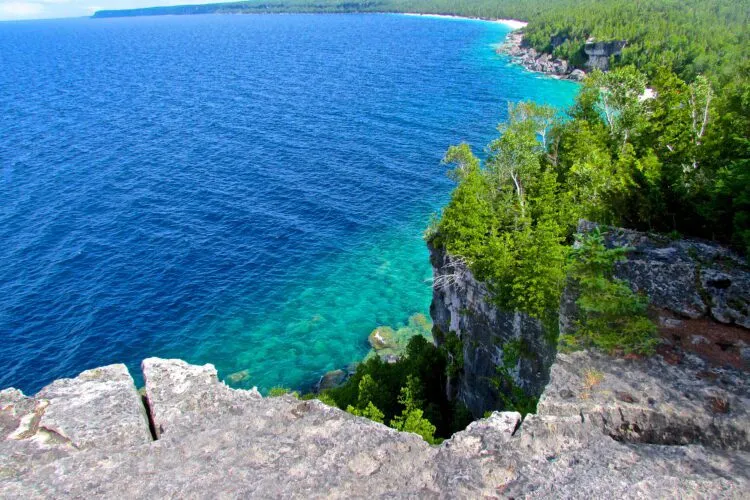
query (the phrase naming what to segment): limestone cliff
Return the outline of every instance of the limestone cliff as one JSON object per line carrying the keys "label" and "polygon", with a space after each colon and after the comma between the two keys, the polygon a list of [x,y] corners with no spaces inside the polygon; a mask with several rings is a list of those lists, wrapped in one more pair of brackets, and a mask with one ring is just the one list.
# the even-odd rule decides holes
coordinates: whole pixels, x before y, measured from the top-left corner
{"label": "limestone cliff", "polygon": [[462,356],[463,361],[451,392],[466,405],[475,417],[482,416],[485,411],[499,408],[499,395],[495,385],[497,381],[497,367],[507,361],[508,348],[512,346],[524,353],[512,360],[511,374],[516,384],[531,395],[540,395],[547,382],[549,369],[556,352],[553,337],[545,333],[540,322],[523,313],[503,311],[493,304],[485,284],[476,279],[463,261],[453,257],[443,250],[430,247],[430,252],[435,284],[430,312],[434,323],[434,337],[439,345],[446,341],[446,336],[454,334],[461,340]]}
{"label": "limestone cliff", "polygon": [[[0,497],[5,498],[162,498],[397,497],[448,498],[553,497],[580,498],[612,496],[620,498],[743,498],[750,487],[748,441],[748,389],[746,379],[730,369],[719,372],[721,388],[708,380],[691,385],[694,366],[678,370],[662,360],[616,360],[586,352],[571,355],[560,354],[551,371],[551,381],[540,402],[539,413],[522,419],[518,413],[493,413],[438,446],[431,446],[415,435],[401,432],[314,401],[301,401],[289,396],[263,398],[255,391],[233,390],[220,382],[212,365],[194,366],[179,360],[148,359],[143,362],[146,411],[124,366],[115,365],[85,372],[75,379],[57,381],[32,398],[11,389],[0,392]],[[594,369],[598,375],[593,383],[589,378]]]}
{"label": "limestone cliff", "polygon": [[[430,251],[436,279],[432,314],[443,343],[453,331],[460,336],[463,362],[451,390],[478,414],[498,403],[490,380],[508,345],[527,345],[527,355],[516,358],[512,375],[517,384],[541,395],[536,415],[497,411],[434,447],[417,437],[313,401],[300,401],[291,396],[264,398],[255,390],[233,390],[219,381],[213,365],[195,366],[180,360],[146,359],[141,365],[146,388],[139,394],[125,365],[113,365],[83,372],[76,378],[55,381],[31,398],[14,389],[0,390],[0,497],[5,498],[220,498],[401,497],[436,498],[746,498],[750,487],[750,384],[747,377],[750,276],[744,261],[723,248],[697,241],[672,241],[631,231],[609,230],[606,244],[632,246],[627,262],[620,263],[617,273],[651,296],[655,317],[659,317],[666,348],[653,358],[619,358],[589,351],[556,354],[536,321],[517,313],[499,311],[490,301],[486,287],[472,276],[464,263],[437,249]],[[569,288],[562,303],[561,328],[569,328],[575,315],[575,297]],[[580,231],[591,231],[592,225],[583,222]]]}
{"label": "limestone cliff", "polygon": [[[616,276],[629,282],[634,291],[645,293],[649,298],[652,316],[659,324],[662,341],[659,351],[668,361],[677,362],[686,354],[698,354],[715,365],[750,370],[750,275],[745,260],[719,245],[687,239],[672,241],[665,237],[617,228],[605,229],[606,245],[631,248],[627,260],[616,265]],[[455,333],[461,340],[463,364],[454,384],[456,397],[467,405],[476,417],[486,411],[501,408],[498,392],[493,383],[507,348],[522,343],[525,356],[518,356],[512,374],[517,385],[531,395],[539,395],[544,388],[556,352],[538,322],[519,312],[503,311],[493,305],[485,285],[477,281],[462,260],[451,256],[441,249],[430,248],[435,283],[431,308],[438,343],[445,343],[446,336]],[[560,331],[567,332],[573,328],[576,315],[574,287],[568,287],[563,294],[560,312]],[[582,220],[578,232],[591,232],[597,225]]]}
{"label": "limestone cliff", "polygon": [[587,56],[586,66],[591,70],[598,69],[604,71],[608,70],[611,57],[620,55],[627,41],[617,41],[599,42],[591,40],[584,45],[584,52]]}

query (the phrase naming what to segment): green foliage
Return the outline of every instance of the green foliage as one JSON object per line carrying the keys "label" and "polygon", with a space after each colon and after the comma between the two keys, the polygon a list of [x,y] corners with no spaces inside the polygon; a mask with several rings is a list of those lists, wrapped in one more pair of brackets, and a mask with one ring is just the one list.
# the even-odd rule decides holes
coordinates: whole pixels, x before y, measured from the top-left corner
{"label": "green foliage", "polygon": [[329,391],[323,391],[322,393],[315,395],[314,399],[317,399],[323,403],[329,406],[336,406],[336,404],[335,399],[327,392]]}
{"label": "green foliage", "polygon": [[421,408],[424,404],[423,400],[419,399],[421,392],[421,382],[413,376],[409,375],[405,386],[401,388],[398,401],[403,407],[403,412],[390,421],[390,426],[400,431],[410,432],[418,434],[426,441],[431,444],[436,444],[434,435],[437,428],[431,422],[424,417],[424,413]]}
{"label": "green foliage", "polygon": [[620,351],[627,353],[652,354],[657,343],[655,325],[646,315],[648,302],[647,298],[634,293],[627,283],[614,277],[614,266],[617,261],[623,259],[628,249],[622,247],[610,249],[606,248],[603,237],[598,230],[581,237],[573,252],[570,275],[576,281],[579,293],[577,302],[579,313],[575,333],[566,335],[561,340],[566,347],[597,347],[611,352]]}
{"label": "green foliage", "polygon": [[279,386],[275,386],[269,390],[267,396],[270,397],[276,397],[285,395],[289,394],[295,397],[299,396],[297,392],[293,392],[291,389],[284,387]]}
{"label": "green foliage", "polygon": [[656,97],[642,100],[638,94],[643,87],[643,78],[633,67],[624,67],[606,74],[594,73],[583,86],[569,115],[571,119],[556,126],[551,133],[550,162],[564,191],[569,197],[573,220],[580,217],[641,230],[671,232],[712,239],[735,245],[739,251],[747,253],[750,234],[750,89],[750,64],[745,64],[741,73],[735,76],[718,93],[708,79],[698,75],[690,84],[664,68],[657,72],[651,83]]}
{"label": "green foliage", "polygon": [[502,364],[496,368],[496,375],[490,381],[498,393],[503,411],[517,411],[524,416],[529,413],[535,413],[538,397],[528,394],[516,384],[512,374],[521,359],[527,359],[534,355],[524,339],[515,339],[504,343],[502,347]]}
{"label": "green foliage", "polygon": [[446,374],[451,378],[457,377],[463,369],[464,360],[463,351],[463,343],[459,337],[453,332],[449,332],[440,348],[446,353],[447,361]]}
{"label": "green foliage", "polygon": [[456,165],[451,176],[458,183],[450,202],[443,211],[433,243],[444,246],[450,253],[464,257],[478,278],[488,283],[499,305],[506,309],[517,309],[542,319],[556,309],[563,283],[567,250],[564,244],[567,228],[566,220],[572,215],[566,197],[560,192],[556,173],[543,167],[547,153],[543,144],[553,125],[555,113],[551,108],[528,103],[510,107],[508,122],[501,126],[502,136],[491,143],[487,167],[483,169],[466,144],[450,148],[445,160]]}
{"label": "green foliage", "polygon": [[384,423],[384,414],[378,408],[373,405],[371,401],[368,401],[367,405],[363,409],[356,408],[351,405],[347,405],[346,411],[354,415],[364,417],[379,423]]}
{"label": "green foliage", "polygon": [[351,413],[381,422],[398,423],[400,429],[430,437],[427,442],[437,442],[438,437],[448,437],[455,432],[464,428],[472,419],[463,404],[447,400],[445,389],[448,367],[446,349],[436,347],[420,335],[409,340],[405,357],[394,363],[387,363],[376,357],[361,363],[350,379],[343,385],[325,392],[339,408],[345,409]]}
{"label": "green foliage", "polygon": [[520,413],[524,416],[530,413],[535,413],[538,402],[538,397],[528,394],[519,386],[515,382],[510,373],[510,369],[504,365],[496,367],[496,376],[490,380],[497,392],[502,405],[503,411],[516,411]]}

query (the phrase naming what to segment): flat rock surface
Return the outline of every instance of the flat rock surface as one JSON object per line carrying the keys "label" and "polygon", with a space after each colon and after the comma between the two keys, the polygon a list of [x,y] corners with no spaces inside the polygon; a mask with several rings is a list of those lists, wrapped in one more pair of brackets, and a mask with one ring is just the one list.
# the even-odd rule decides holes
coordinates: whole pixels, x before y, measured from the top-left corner
{"label": "flat rock surface", "polygon": [[13,388],[0,392],[0,479],[17,476],[38,466],[89,449],[121,450],[152,442],[147,417],[133,381],[125,365],[117,364],[83,372],[78,377],[71,379],[60,379],[45,387],[35,397],[28,397]]}
{"label": "flat rock surface", "polygon": [[147,398],[156,436],[160,437],[165,432],[179,432],[186,434],[202,428],[205,421],[227,415],[241,416],[248,401],[262,398],[257,390],[233,390],[218,380],[217,371],[213,365],[208,364],[201,366],[191,365],[182,360],[153,358],[147,358],[142,363]]}
{"label": "flat rock surface", "polygon": [[559,353],[551,370],[550,381],[538,405],[538,412],[545,415],[575,416],[591,422],[606,434],[622,441],[673,445],[702,444],[708,447],[750,451],[750,388],[746,373],[730,369],[707,369],[705,363],[695,356],[688,356],[678,365],[671,365],[660,356],[644,359],[630,359],[614,358],[600,353],[583,351],[569,354]]}
{"label": "flat rock surface", "polygon": [[[624,498],[745,498],[750,490],[750,453],[698,445],[672,446],[618,442],[607,434],[595,418],[581,418],[562,391],[581,384],[572,367],[602,366],[612,362],[597,354],[581,353],[573,357],[562,355],[539,415],[530,415],[522,422],[519,413],[498,412],[474,423],[439,446],[430,446],[417,435],[400,432],[314,401],[301,401],[289,396],[262,399],[256,391],[233,390],[218,381],[212,365],[196,366],[180,361],[151,358],[142,363],[152,415],[160,429],[160,440],[145,440],[142,430],[133,430],[140,444],[124,440],[119,447],[98,446],[99,438],[112,424],[112,419],[92,419],[87,432],[69,434],[93,445],[80,448],[47,446],[57,454],[26,458],[26,465],[0,474],[0,495],[4,498],[86,498],[104,496],[123,498],[174,498],[385,497],[452,498],[548,497],[585,498],[614,495]],[[2,445],[40,446],[27,439],[17,440],[8,437],[18,430],[19,415],[33,413],[40,398],[27,398],[15,390],[1,391],[0,427],[5,435]],[[95,402],[108,402],[109,398],[70,398],[66,399],[88,409],[90,415],[107,412],[107,407],[98,408]],[[65,383],[43,393],[60,398],[68,391]],[[592,395],[589,401],[609,402]],[[112,376],[119,380],[121,373],[114,369]]]}

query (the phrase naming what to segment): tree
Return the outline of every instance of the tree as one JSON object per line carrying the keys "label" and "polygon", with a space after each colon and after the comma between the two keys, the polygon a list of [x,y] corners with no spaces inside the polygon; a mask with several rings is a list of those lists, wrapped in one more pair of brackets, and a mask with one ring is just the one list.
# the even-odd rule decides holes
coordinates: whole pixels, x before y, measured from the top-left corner
{"label": "tree", "polygon": [[599,90],[598,105],[605,118],[611,134],[623,147],[633,133],[645,123],[645,117],[643,101],[646,88],[646,77],[633,66],[628,66],[605,73],[596,70],[585,83]]}
{"label": "tree", "polygon": [[431,444],[437,444],[434,435],[436,428],[430,421],[424,418],[424,414],[421,408],[423,402],[418,399],[420,381],[412,376],[407,377],[407,384],[402,389],[398,399],[399,403],[403,405],[404,409],[400,415],[391,420],[390,426],[399,431],[410,432],[420,435],[426,441]]}
{"label": "tree", "polygon": [[509,119],[499,127],[500,137],[491,143],[489,147],[491,155],[488,161],[488,168],[495,180],[497,190],[501,192],[507,189],[509,182],[514,192],[519,212],[516,224],[525,220],[526,208],[526,184],[540,171],[541,165],[540,157],[544,150],[537,139],[537,133],[545,119],[546,113],[546,108],[526,104],[516,105],[510,104],[509,109]]}

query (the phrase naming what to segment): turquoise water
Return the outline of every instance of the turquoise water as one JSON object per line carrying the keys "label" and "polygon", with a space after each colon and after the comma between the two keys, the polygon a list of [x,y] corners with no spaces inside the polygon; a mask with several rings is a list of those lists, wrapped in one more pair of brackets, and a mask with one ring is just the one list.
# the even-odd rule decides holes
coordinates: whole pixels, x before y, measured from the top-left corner
{"label": "turquoise water", "polygon": [[447,201],[451,186],[439,161],[447,146],[468,140],[480,153],[505,115],[508,103],[528,98],[561,106],[571,104],[576,85],[536,76],[510,64],[492,49],[508,31],[500,24],[387,15],[282,15],[278,16],[214,16],[48,21],[0,24],[0,47],[4,70],[0,76],[0,164],[4,173],[0,186],[0,335],[7,340],[0,347],[0,384],[34,392],[51,380],[107,363],[126,362],[140,383],[137,366],[147,356],[179,357],[194,363],[214,363],[223,377],[246,370],[241,386],[309,388],[323,372],[360,360],[368,351],[367,335],[379,325],[403,326],[414,313],[429,313],[431,271],[422,233],[431,215]]}

